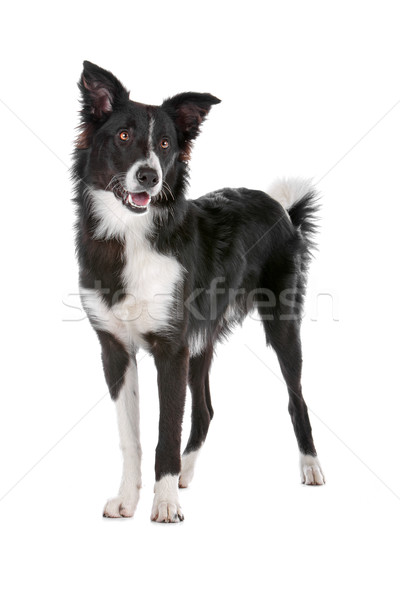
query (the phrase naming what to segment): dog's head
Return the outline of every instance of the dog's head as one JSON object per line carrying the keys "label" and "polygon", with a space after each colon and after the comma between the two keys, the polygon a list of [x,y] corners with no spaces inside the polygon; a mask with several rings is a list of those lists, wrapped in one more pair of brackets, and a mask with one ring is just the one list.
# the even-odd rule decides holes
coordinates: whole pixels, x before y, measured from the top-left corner
{"label": "dog's head", "polygon": [[213,104],[220,103],[219,99],[209,94],[193,93],[183,93],[168,99],[160,106],[145,105],[129,100],[129,93],[113,74],[85,60],[79,87],[82,95],[81,130],[77,142],[77,152],[82,151],[85,156],[84,180],[95,190],[107,190],[129,210],[137,214],[147,213],[149,204],[160,205],[174,196],[174,189],[177,179],[177,166],[189,160],[192,141],[197,137],[201,125]]}

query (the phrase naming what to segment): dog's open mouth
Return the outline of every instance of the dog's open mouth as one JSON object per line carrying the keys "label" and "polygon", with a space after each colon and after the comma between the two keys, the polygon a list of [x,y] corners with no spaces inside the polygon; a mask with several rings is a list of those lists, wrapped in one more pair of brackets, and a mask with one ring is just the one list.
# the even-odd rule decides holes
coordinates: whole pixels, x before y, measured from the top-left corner
{"label": "dog's open mouth", "polygon": [[114,195],[129,209],[137,213],[142,213],[146,212],[146,211],[151,199],[150,195],[146,192],[135,193],[131,193],[126,190],[119,184],[113,188]]}

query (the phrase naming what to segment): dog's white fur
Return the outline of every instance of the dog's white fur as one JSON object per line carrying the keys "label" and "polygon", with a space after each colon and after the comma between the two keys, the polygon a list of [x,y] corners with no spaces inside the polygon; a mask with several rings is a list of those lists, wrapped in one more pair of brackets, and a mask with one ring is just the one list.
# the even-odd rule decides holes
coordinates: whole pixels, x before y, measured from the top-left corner
{"label": "dog's white fur", "polygon": [[307,485],[322,485],[325,483],[325,479],[319,460],[317,456],[305,455],[300,452],[300,464],[301,482]]}
{"label": "dog's white fur", "polygon": [[200,447],[198,450],[192,451],[186,454],[183,454],[181,464],[181,472],[179,480],[179,487],[184,488],[188,487],[192,480],[194,476],[195,465],[198,458],[200,451]]}
{"label": "dog's white fur", "polygon": [[138,161],[136,161],[128,171],[125,177],[125,186],[126,190],[133,193],[137,193],[142,191],[138,182],[137,177],[138,170],[142,167],[150,167],[156,171],[159,179],[159,181],[151,191],[151,195],[155,196],[160,193],[162,186],[162,171],[159,159],[153,150],[151,150],[148,158]]}
{"label": "dog's white fur", "polygon": [[115,403],[116,407],[121,449],[123,457],[123,472],[119,492],[116,497],[108,500],[104,509],[104,516],[111,517],[130,517],[134,514],[139,498],[139,491],[141,487],[141,458],[142,454],[140,442],[139,423],[139,396],[137,370],[135,362],[131,360],[124,377],[124,381]]}
{"label": "dog's white fur", "polygon": [[296,177],[288,177],[286,178],[280,178],[275,180],[269,187],[267,191],[268,195],[279,202],[288,211],[295,203],[297,201],[314,190],[314,187],[311,179]]}
{"label": "dog's white fur", "polygon": [[151,520],[159,522],[178,522],[183,520],[183,514],[179,503],[178,486],[178,475],[164,475],[160,480],[155,483],[154,491],[155,493],[151,515]]}

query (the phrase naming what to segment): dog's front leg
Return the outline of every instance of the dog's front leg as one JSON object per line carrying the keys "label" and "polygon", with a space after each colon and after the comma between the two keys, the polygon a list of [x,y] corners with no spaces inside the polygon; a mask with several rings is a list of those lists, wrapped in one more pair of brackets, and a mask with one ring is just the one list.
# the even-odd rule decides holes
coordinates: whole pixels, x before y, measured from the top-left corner
{"label": "dog's front leg", "polygon": [[107,517],[132,517],[136,509],[139,498],[139,492],[141,485],[141,451],[139,427],[139,400],[136,358],[128,353],[119,341],[111,335],[102,331],[97,332],[102,348],[102,357],[105,375],[109,388],[111,397],[115,402],[120,440],[120,445],[123,457],[123,470],[119,492],[117,496],[108,500],[104,508],[103,515]]}
{"label": "dog's front leg", "polygon": [[151,520],[159,522],[178,522],[183,520],[183,514],[179,503],[178,488],[178,481],[181,468],[180,448],[181,444],[181,433],[188,373],[189,353],[187,348],[180,348],[176,350],[156,344],[154,353],[154,357],[158,375],[158,383],[160,407],[159,432],[159,438],[156,452],[155,473],[156,477],[154,501],[151,516]]}

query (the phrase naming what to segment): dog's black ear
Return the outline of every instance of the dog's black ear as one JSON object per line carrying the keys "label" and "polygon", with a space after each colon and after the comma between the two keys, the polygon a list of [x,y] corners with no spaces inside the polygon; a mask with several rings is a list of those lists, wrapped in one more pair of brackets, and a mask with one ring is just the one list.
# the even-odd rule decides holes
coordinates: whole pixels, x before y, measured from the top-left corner
{"label": "dog's black ear", "polygon": [[181,160],[187,161],[190,157],[191,143],[199,134],[201,125],[210,111],[212,105],[222,102],[212,94],[202,93],[186,92],[172,97],[168,99],[162,104],[162,108],[167,112],[174,122],[178,135],[178,141],[182,150],[181,155]]}
{"label": "dog's black ear", "polygon": [[92,119],[102,120],[106,117],[120,104],[127,101],[129,97],[129,93],[115,76],[111,72],[107,71],[88,61],[83,61],[84,68],[79,85],[82,94],[82,98],[84,115]]}
{"label": "dog's black ear", "polygon": [[129,99],[129,93],[119,81],[111,72],[107,71],[88,61],[84,61],[83,65],[84,67],[80,81],[78,85],[82,95],[82,108],[81,112],[82,122],[82,132],[78,140],[78,147],[88,147],[90,135],[95,125],[104,122],[112,112]]}

